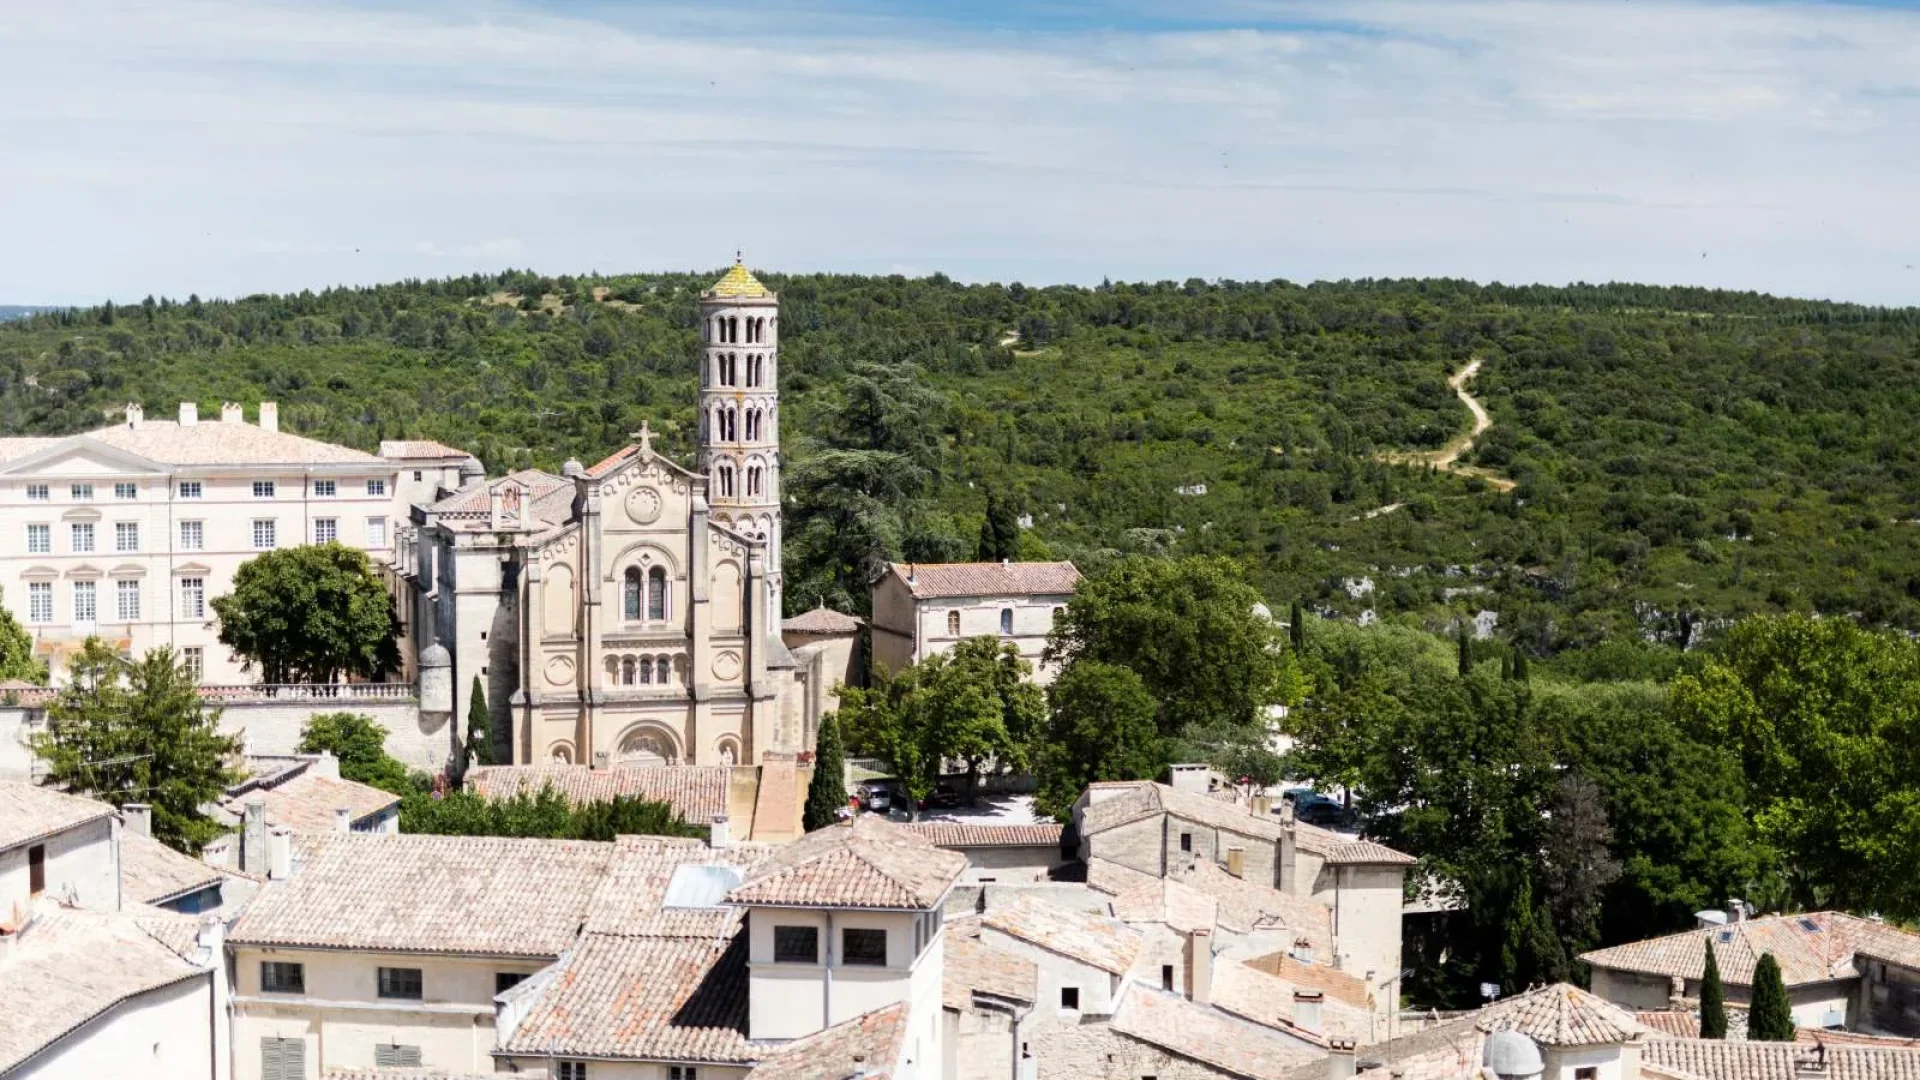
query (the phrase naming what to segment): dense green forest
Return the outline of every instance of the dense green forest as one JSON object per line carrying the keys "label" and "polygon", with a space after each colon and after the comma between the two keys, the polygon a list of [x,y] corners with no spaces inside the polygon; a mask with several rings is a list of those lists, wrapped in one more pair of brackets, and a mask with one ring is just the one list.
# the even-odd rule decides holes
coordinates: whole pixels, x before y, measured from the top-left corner
{"label": "dense green forest", "polygon": [[[1113,284],[1096,288],[963,285],[944,278],[763,275],[783,297],[781,372],[789,513],[788,606],[865,605],[862,577],[883,557],[972,558],[989,493],[1031,519],[1017,553],[1072,558],[1094,568],[1120,553],[1225,554],[1245,559],[1261,592],[1333,615],[1411,613],[1435,628],[1482,609],[1499,612],[1500,636],[1584,675],[1647,674],[1645,654],[1596,647],[1643,634],[1681,641],[1746,613],[1811,610],[1920,630],[1920,312],[1641,286],[1503,287],[1448,280]],[[287,429],[369,449],[382,437],[433,438],[474,450],[493,470],[600,458],[648,419],[671,454],[691,462],[698,292],[718,273],[572,278],[513,273],[215,302],[196,298],[40,314],[0,325],[0,432],[76,432],[112,420],[129,400],[165,417],[177,401],[278,400]],[[1466,461],[1515,486],[1384,461],[1389,452],[1434,449],[1467,430],[1470,417],[1445,380],[1474,358],[1482,365],[1470,387],[1495,420]]]}

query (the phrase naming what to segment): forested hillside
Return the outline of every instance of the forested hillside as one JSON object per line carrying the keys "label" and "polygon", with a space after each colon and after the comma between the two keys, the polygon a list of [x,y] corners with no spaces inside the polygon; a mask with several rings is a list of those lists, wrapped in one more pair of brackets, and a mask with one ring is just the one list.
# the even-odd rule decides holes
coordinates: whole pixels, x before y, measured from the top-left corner
{"label": "forested hillside", "polygon": [[[1623,285],[1511,288],[1444,280],[1115,285],[1095,289],[965,286],[943,279],[763,275],[783,295],[782,383],[790,522],[789,605],[865,604],[861,579],[879,558],[972,558],[988,496],[1033,519],[1017,551],[1097,563],[1116,552],[1223,553],[1245,558],[1257,585],[1279,603],[1298,598],[1330,614],[1413,612],[1436,625],[1484,608],[1499,611],[1502,637],[1595,675],[1609,660],[1591,647],[1620,632],[1679,637],[1745,612],[1810,609],[1920,630],[1920,312]],[[288,429],[365,448],[399,435],[437,439],[475,450],[493,470],[601,457],[648,419],[671,454],[692,461],[696,295],[715,273],[585,278],[507,274],[222,302],[168,301],[37,315],[0,325],[0,431],[56,434],[101,425],[131,400],[164,417],[178,400],[278,400]],[[1470,386],[1495,421],[1466,460],[1516,487],[1384,461],[1389,452],[1436,448],[1467,430],[1470,417],[1445,380],[1474,358],[1482,364]]]}

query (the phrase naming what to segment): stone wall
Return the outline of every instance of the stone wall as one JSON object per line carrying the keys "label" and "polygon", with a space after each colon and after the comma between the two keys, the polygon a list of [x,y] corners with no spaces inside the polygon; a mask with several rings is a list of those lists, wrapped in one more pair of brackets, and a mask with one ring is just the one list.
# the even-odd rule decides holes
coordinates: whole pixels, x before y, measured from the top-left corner
{"label": "stone wall", "polygon": [[447,721],[424,723],[416,700],[359,700],[335,699],[233,703],[222,706],[220,727],[226,733],[243,737],[246,752],[253,755],[285,755],[294,753],[305,723],[315,715],[345,712],[367,715],[387,730],[386,750],[410,768],[433,773],[448,767],[454,749]]}
{"label": "stone wall", "polygon": [[1037,1080],[1136,1080],[1147,1075],[1162,1080],[1215,1080],[1233,1075],[1169,1053],[1116,1032],[1105,1021],[1075,1023],[1064,1018],[1042,1017],[1039,1012],[1024,1025],[1031,1030],[1028,1039],[1038,1064]]}

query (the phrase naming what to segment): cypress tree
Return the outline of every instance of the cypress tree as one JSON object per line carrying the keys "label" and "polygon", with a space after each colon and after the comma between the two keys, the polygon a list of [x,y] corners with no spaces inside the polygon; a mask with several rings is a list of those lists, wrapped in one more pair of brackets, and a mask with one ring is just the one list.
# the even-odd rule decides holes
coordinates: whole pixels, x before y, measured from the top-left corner
{"label": "cypress tree", "polygon": [[1529,678],[1527,654],[1524,649],[1516,648],[1513,653],[1512,664],[1512,679],[1519,682],[1527,682]]}
{"label": "cypress tree", "polygon": [[493,748],[490,730],[490,716],[483,685],[479,676],[475,675],[472,683],[467,721],[468,728],[465,746],[465,765],[489,765],[493,763]]}
{"label": "cypress tree", "polygon": [[828,713],[822,718],[817,735],[814,769],[803,813],[803,828],[811,831],[836,823],[840,810],[848,806],[849,799],[845,784],[844,758],[836,713]]}
{"label": "cypress tree", "polygon": [[1466,620],[1462,619],[1458,624],[1457,635],[1457,664],[1459,677],[1463,679],[1468,678],[1473,671],[1472,643]]}
{"label": "cypress tree", "polygon": [[1780,967],[1771,953],[1764,953],[1755,967],[1749,1016],[1748,1041],[1791,1042],[1795,1040],[1796,1028]]}
{"label": "cypress tree", "polygon": [[1306,641],[1305,632],[1304,607],[1297,598],[1291,603],[1289,629],[1291,644],[1296,655],[1303,654]]}
{"label": "cypress tree", "polygon": [[1712,940],[1706,942],[1705,964],[1701,981],[1699,1023],[1701,1038],[1724,1040],[1727,1034],[1728,1020],[1725,1006],[1723,985]]}

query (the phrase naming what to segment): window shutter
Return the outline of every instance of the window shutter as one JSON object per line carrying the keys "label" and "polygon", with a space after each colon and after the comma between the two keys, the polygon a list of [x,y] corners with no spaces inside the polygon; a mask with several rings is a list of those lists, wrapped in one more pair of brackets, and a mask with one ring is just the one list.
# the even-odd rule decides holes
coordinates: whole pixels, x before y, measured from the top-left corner
{"label": "window shutter", "polygon": [[375,1067],[418,1067],[422,1065],[421,1047],[412,1045],[375,1045]]}
{"label": "window shutter", "polygon": [[269,1038],[261,1039],[262,1055],[262,1080],[305,1080],[304,1053],[306,1044],[303,1039]]}

